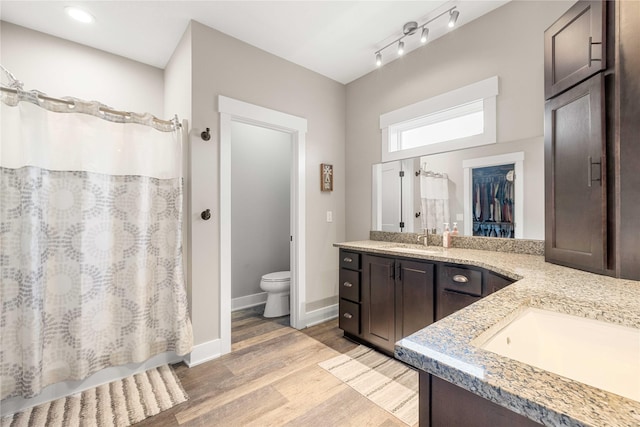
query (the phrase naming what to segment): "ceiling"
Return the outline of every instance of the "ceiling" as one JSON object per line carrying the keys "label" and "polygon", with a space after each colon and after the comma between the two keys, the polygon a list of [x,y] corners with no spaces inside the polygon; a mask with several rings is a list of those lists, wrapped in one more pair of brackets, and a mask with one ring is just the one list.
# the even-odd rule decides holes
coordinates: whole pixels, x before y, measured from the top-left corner
{"label": "ceiling", "polygon": [[[164,69],[185,30],[192,19],[266,51],[337,81],[346,84],[375,69],[375,52],[402,35],[402,26],[409,21],[417,21],[419,25],[455,5],[461,13],[456,28],[504,4],[510,0],[398,1],[75,1],[13,1],[1,0],[0,16],[2,20],[109,52]],[[65,14],[64,7],[70,5],[81,7],[97,18],[93,24],[83,24],[72,20]],[[430,24],[430,41],[447,33],[447,17],[443,16]],[[420,46],[418,34],[406,38],[406,51],[410,51]],[[383,61],[388,62],[397,57],[395,45],[383,50]]]}

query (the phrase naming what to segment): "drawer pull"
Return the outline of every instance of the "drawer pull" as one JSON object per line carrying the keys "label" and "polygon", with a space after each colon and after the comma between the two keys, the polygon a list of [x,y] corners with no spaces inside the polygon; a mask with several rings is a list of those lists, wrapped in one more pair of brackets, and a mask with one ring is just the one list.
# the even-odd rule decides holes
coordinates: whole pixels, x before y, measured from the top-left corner
{"label": "drawer pull", "polygon": [[350,288],[354,285],[353,284],[347,281],[343,283],[343,287],[344,286],[348,288]]}
{"label": "drawer pull", "polygon": [[345,262],[349,263],[353,262],[353,259],[349,257],[346,257],[342,260]]}
{"label": "drawer pull", "polygon": [[469,280],[466,276],[462,275],[454,275],[453,277],[453,281],[460,283],[467,283]]}
{"label": "drawer pull", "polygon": [[344,313],[343,316],[344,317],[347,319],[352,319],[353,317],[353,315],[349,313]]}

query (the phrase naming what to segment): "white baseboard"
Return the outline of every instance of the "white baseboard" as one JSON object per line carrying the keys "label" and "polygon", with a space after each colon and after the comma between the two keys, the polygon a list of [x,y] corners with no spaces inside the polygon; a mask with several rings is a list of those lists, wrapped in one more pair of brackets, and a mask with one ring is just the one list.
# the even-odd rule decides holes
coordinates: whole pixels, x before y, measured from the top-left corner
{"label": "white baseboard", "polygon": [[305,327],[313,326],[338,317],[338,303],[330,306],[324,307],[320,309],[308,312],[305,315],[304,321]]}
{"label": "white baseboard", "polygon": [[50,385],[42,390],[42,392],[33,398],[27,399],[20,397],[9,398],[2,401],[2,414],[3,416],[15,413],[31,407],[67,396],[73,395],[92,388],[134,375],[159,366],[181,362],[184,358],[178,355],[174,352],[166,352],[154,356],[144,362],[138,363],[132,363],[103,369],[83,380],[73,381],[66,381]]}
{"label": "white baseboard", "polygon": [[267,292],[262,292],[260,293],[254,294],[236,298],[233,298],[231,302],[231,311],[235,311],[263,304],[265,304],[267,299]]}
{"label": "white baseboard", "polygon": [[184,361],[190,368],[206,362],[217,358],[222,355],[221,343],[221,339],[216,339],[201,344],[195,345],[190,353],[184,357]]}

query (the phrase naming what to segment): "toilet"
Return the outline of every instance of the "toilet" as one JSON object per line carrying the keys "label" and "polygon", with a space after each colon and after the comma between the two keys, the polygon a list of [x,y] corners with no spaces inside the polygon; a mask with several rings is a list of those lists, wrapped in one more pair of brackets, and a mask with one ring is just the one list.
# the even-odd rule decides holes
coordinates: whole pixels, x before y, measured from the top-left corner
{"label": "toilet", "polygon": [[284,316],[290,314],[290,304],[289,300],[290,296],[290,271],[281,271],[263,275],[260,284],[260,288],[267,293],[267,299],[264,312],[264,317],[270,318]]}

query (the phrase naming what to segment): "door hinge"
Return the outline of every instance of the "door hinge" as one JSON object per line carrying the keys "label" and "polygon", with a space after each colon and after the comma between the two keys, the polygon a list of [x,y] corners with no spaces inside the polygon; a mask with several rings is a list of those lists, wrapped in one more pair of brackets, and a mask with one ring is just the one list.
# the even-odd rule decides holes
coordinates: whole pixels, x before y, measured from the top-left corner
{"label": "door hinge", "polygon": [[405,227],[405,224],[402,220],[399,224],[399,226],[401,229]]}
{"label": "door hinge", "polygon": [[404,177],[405,174],[404,171],[399,171],[399,175],[400,177]]}

